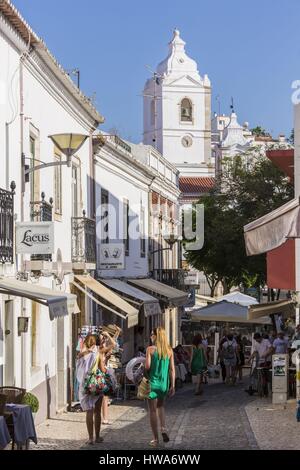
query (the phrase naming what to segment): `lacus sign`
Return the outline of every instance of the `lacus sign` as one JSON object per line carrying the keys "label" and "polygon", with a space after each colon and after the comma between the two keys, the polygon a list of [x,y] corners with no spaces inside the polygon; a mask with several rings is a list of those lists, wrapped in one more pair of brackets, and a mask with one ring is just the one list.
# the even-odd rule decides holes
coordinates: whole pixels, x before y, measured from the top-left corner
{"label": "lacus sign", "polygon": [[25,254],[52,254],[54,251],[54,227],[53,222],[23,222],[16,224],[16,253]]}

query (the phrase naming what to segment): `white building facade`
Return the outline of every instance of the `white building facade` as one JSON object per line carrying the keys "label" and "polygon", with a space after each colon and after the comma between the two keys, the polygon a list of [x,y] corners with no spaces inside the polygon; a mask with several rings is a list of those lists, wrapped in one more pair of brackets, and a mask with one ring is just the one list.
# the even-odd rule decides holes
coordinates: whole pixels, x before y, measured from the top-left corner
{"label": "white building facade", "polygon": [[[178,188],[178,170],[152,147],[123,141],[117,136],[99,135],[95,141],[95,163],[97,239],[97,279],[101,285],[106,285],[128,302],[139,309],[138,322],[130,326],[115,315],[100,306],[96,307],[96,322],[117,323],[123,329],[123,362],[127,361],[135,355],[137,329],[142,326],[144,335],[145,347],[148,343],[150,331],[153,327],[163,324],[171,341],[174,345],[178,343],[179,333],[178,310],[173,306],[169,306],[166,298],[162,299],[158,292],[150,290],[145,285],[137,286],[135,282],[147,283],[149,279],[157,278],[157,271],[163,268],[167,270],[178,269],[178,250],[175,246],[170,250],[160,250],[167,246],[162,234],[178,233],[178,197],[180,192]],[[153,304],[151,314],[138,304],[143,295],[148,295],[147,301]],[[161,199],[162,213],[153,202],[156,194]]]}
{"label": "white building facade", "polygon": [[[36,394],[40,402],[37,422],[53,415],[70,401],[70,384],[73,366],[72,347],[72,323],[77,311],[75,307],[59,318],[50,319],[47,300],[41,305],[42,289],[47,288],[60,298],[69,292],[74,270],[95,269],[95,259],[89,265],[80,250],[79,229],[74,230],[74,225],[81,222],[82,210],[86,210],[86,221],[93,215],[91,172],[92,152],[92,134],[103,119],[65,73],[40,39],[32,30],[9,1],[0,4],[0,53],[1,57],[0,80],[0,188],[9,192],[11,180],[16,183],[12,224],[12,231],[15,232],[17,222],[35,223],[41,221],[52,221],[54,232],[52,254],[37,256],[16,253],[14,241],[1,238],[0,249],[3,255],[6,245],[13,250],[11,259],[1,259],[0,270],[0,381],[2,385],[22,387]],[[70,167],[59,164],[67,160],[63,153],[47,136],[60,133],[70,133],[86,135],[87,140],[70,161]],[[42,163],[59,163],[30,173],[29,180],[25,183],[24,172]],[[28,332],[20,332],[21,316],[28,320]],[[23,296],[17,295],[21,280],[27,293]],[[2,286],[8,281],[13,284],[11,289]],[[8,207],[2,205],[2,213]],[[3,224],[0,228],[3,234]]]}

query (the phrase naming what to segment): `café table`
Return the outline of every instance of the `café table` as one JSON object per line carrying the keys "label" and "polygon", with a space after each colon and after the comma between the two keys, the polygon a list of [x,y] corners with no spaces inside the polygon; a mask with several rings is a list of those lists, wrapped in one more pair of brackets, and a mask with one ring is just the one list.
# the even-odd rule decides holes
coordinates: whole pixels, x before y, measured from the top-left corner
{"label": "caf\u00e9 table", "polygon": [[0,449],[3,449],[8,445],[11,440],[11,439],[7,426],[6,421],[4,416],[0,416]]}
{"label": "caf\u00e9 table", "polygon": [[26,448],[30,447],[29,446],[29,440],[31,440],[37,444],[37,439],[31,407],[27,405],[21,404],[6,404],[5,409],[5,414],[10,413],[12,414],[14,441],[19,449],[25,444]]}

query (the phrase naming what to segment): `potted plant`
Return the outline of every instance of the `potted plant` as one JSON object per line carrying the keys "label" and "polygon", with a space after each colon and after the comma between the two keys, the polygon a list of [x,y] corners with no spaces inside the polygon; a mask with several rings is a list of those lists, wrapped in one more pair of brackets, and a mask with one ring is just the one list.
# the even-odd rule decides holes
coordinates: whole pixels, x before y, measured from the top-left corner
{"label": "potted plant", "polygon": [[33,394],[29,392],[26,392],[23,398],[22,403],[30,406],[32,411],[33,417],[34,419],[39,407],[39,401],[37,397]]}

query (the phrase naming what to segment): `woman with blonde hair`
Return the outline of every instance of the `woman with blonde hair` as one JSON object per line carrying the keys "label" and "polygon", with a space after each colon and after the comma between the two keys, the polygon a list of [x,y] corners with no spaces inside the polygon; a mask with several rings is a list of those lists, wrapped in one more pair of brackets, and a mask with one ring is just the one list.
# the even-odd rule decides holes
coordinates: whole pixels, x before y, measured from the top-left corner
{"label": "woman with blonde hair", "polygon": [[151,340],[153,345],[148,347],[146,351],[146,357],[145,368],[148,372],[150,387],[150,391],[148,399],[149,414],[150,418],[150,423],[154,439],[149,442],[150,446],[157,447],[159,442],[158,431],[158,419],[160,423],[162,437],[164,442],[168,442],[169,438],[166,427],[165,418],[165,411],[164,407],[166,395],[173,396],[175,392],[175,371],[173,351],[167,340],[165,330],[161,327],[157,327],[151,333]]}

